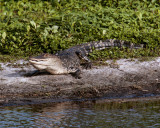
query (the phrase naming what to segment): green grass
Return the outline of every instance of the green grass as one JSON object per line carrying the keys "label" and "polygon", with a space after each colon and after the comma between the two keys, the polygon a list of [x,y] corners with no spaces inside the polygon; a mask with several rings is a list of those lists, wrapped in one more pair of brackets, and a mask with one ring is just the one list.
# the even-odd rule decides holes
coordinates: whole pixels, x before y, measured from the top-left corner
{"label": "green grass", "polygon": [[90,0],[87,1],[85,0],[60,0],[58,3],[58,0],[47,0],[49,1],[35,0],[36,1],[28,0],[15,1],[11,0],[1,0],[0,5],[0,53],[3,55],[8,54],[6,55],[18,56],[16,55],[24,56],[28,56],[39,53],[44,52],[54,53],[59,50],[63,50],[72,46],[90,41],[94,41],[108,39],[118,39],[123,40],[130,41],[134,43],[143,43],[147,44],[147,48],[142,50],[136,50],[130,51],[125,49],[123,50],[116,49],[105,50],[101,52],[95,51],[91,56],[92,59],[125,58],[131,57],[154,56],[159,56],[160,54],[160,1],[156,0],[149,1],[147,0]]}

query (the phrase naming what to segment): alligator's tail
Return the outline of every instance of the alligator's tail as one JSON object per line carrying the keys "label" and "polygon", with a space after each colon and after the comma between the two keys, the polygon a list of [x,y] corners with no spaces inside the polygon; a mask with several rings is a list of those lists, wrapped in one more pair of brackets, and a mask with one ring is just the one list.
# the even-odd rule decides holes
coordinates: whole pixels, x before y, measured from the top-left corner
{"label": "alligator's tail", "polygon": [[143,48],[143,44],[136,44],[126,41],[117,40],[111,39],[106,39],[108,40],[94,42],[90,42],[85,45],[84,46],[85,50],[89,52],[92,52],[94,50],[103,50],[103,49],[115,47],[122,48],[124,47],[132,49],[138,49]]}

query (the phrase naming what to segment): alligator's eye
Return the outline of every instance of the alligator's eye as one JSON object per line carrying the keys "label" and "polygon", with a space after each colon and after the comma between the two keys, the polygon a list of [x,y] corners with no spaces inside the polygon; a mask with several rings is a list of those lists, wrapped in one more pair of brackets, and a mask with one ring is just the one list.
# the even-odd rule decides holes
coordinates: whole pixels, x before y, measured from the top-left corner
{"label": "alligator's eye", "polygon": [[47,57],[48,55],[49,54],[44,54],[44,57]]}
{"label": "alligator's eye", "polygon": [[51,55],[47,53],[42,56],[44,57],[51,57]]}

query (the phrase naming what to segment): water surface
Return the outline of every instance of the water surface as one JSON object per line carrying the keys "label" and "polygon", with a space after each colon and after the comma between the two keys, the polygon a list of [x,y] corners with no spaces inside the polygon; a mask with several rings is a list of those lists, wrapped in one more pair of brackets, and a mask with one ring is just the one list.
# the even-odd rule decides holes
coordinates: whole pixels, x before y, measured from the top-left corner
{"label": "water surface", "polygon": [[92,127],[94,128],[119,127],[138,128],[136,127],[159,128],[160,126],[160,100],[156,101],[134,102],[121,103],[115,102],[107,103],[103,102],[99,103],[89,102],[91,103],[81,102],[75,102],[55,103],[45,104],[25,106],[21,106],[1,107],[0,110],[0,124],[2,128],[10,128],[8,127],[15,128],[22,128],[24,127],[29,128],[33,127],[44,128],[57,127],[57,128],[61,127],[62,128],[67,127],[84,128],[88,128]]}

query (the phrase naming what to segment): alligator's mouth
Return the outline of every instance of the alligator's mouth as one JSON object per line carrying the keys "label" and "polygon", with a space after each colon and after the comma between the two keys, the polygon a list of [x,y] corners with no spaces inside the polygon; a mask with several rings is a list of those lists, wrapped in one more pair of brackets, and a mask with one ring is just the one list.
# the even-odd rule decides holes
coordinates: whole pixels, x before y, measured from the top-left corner
{"label": "alligator's mouth", "polygon": [[42,59],[30,58],[29,61],[30,63],[35,64],[43,65],[46,61],[47,64],[47,59]]}

